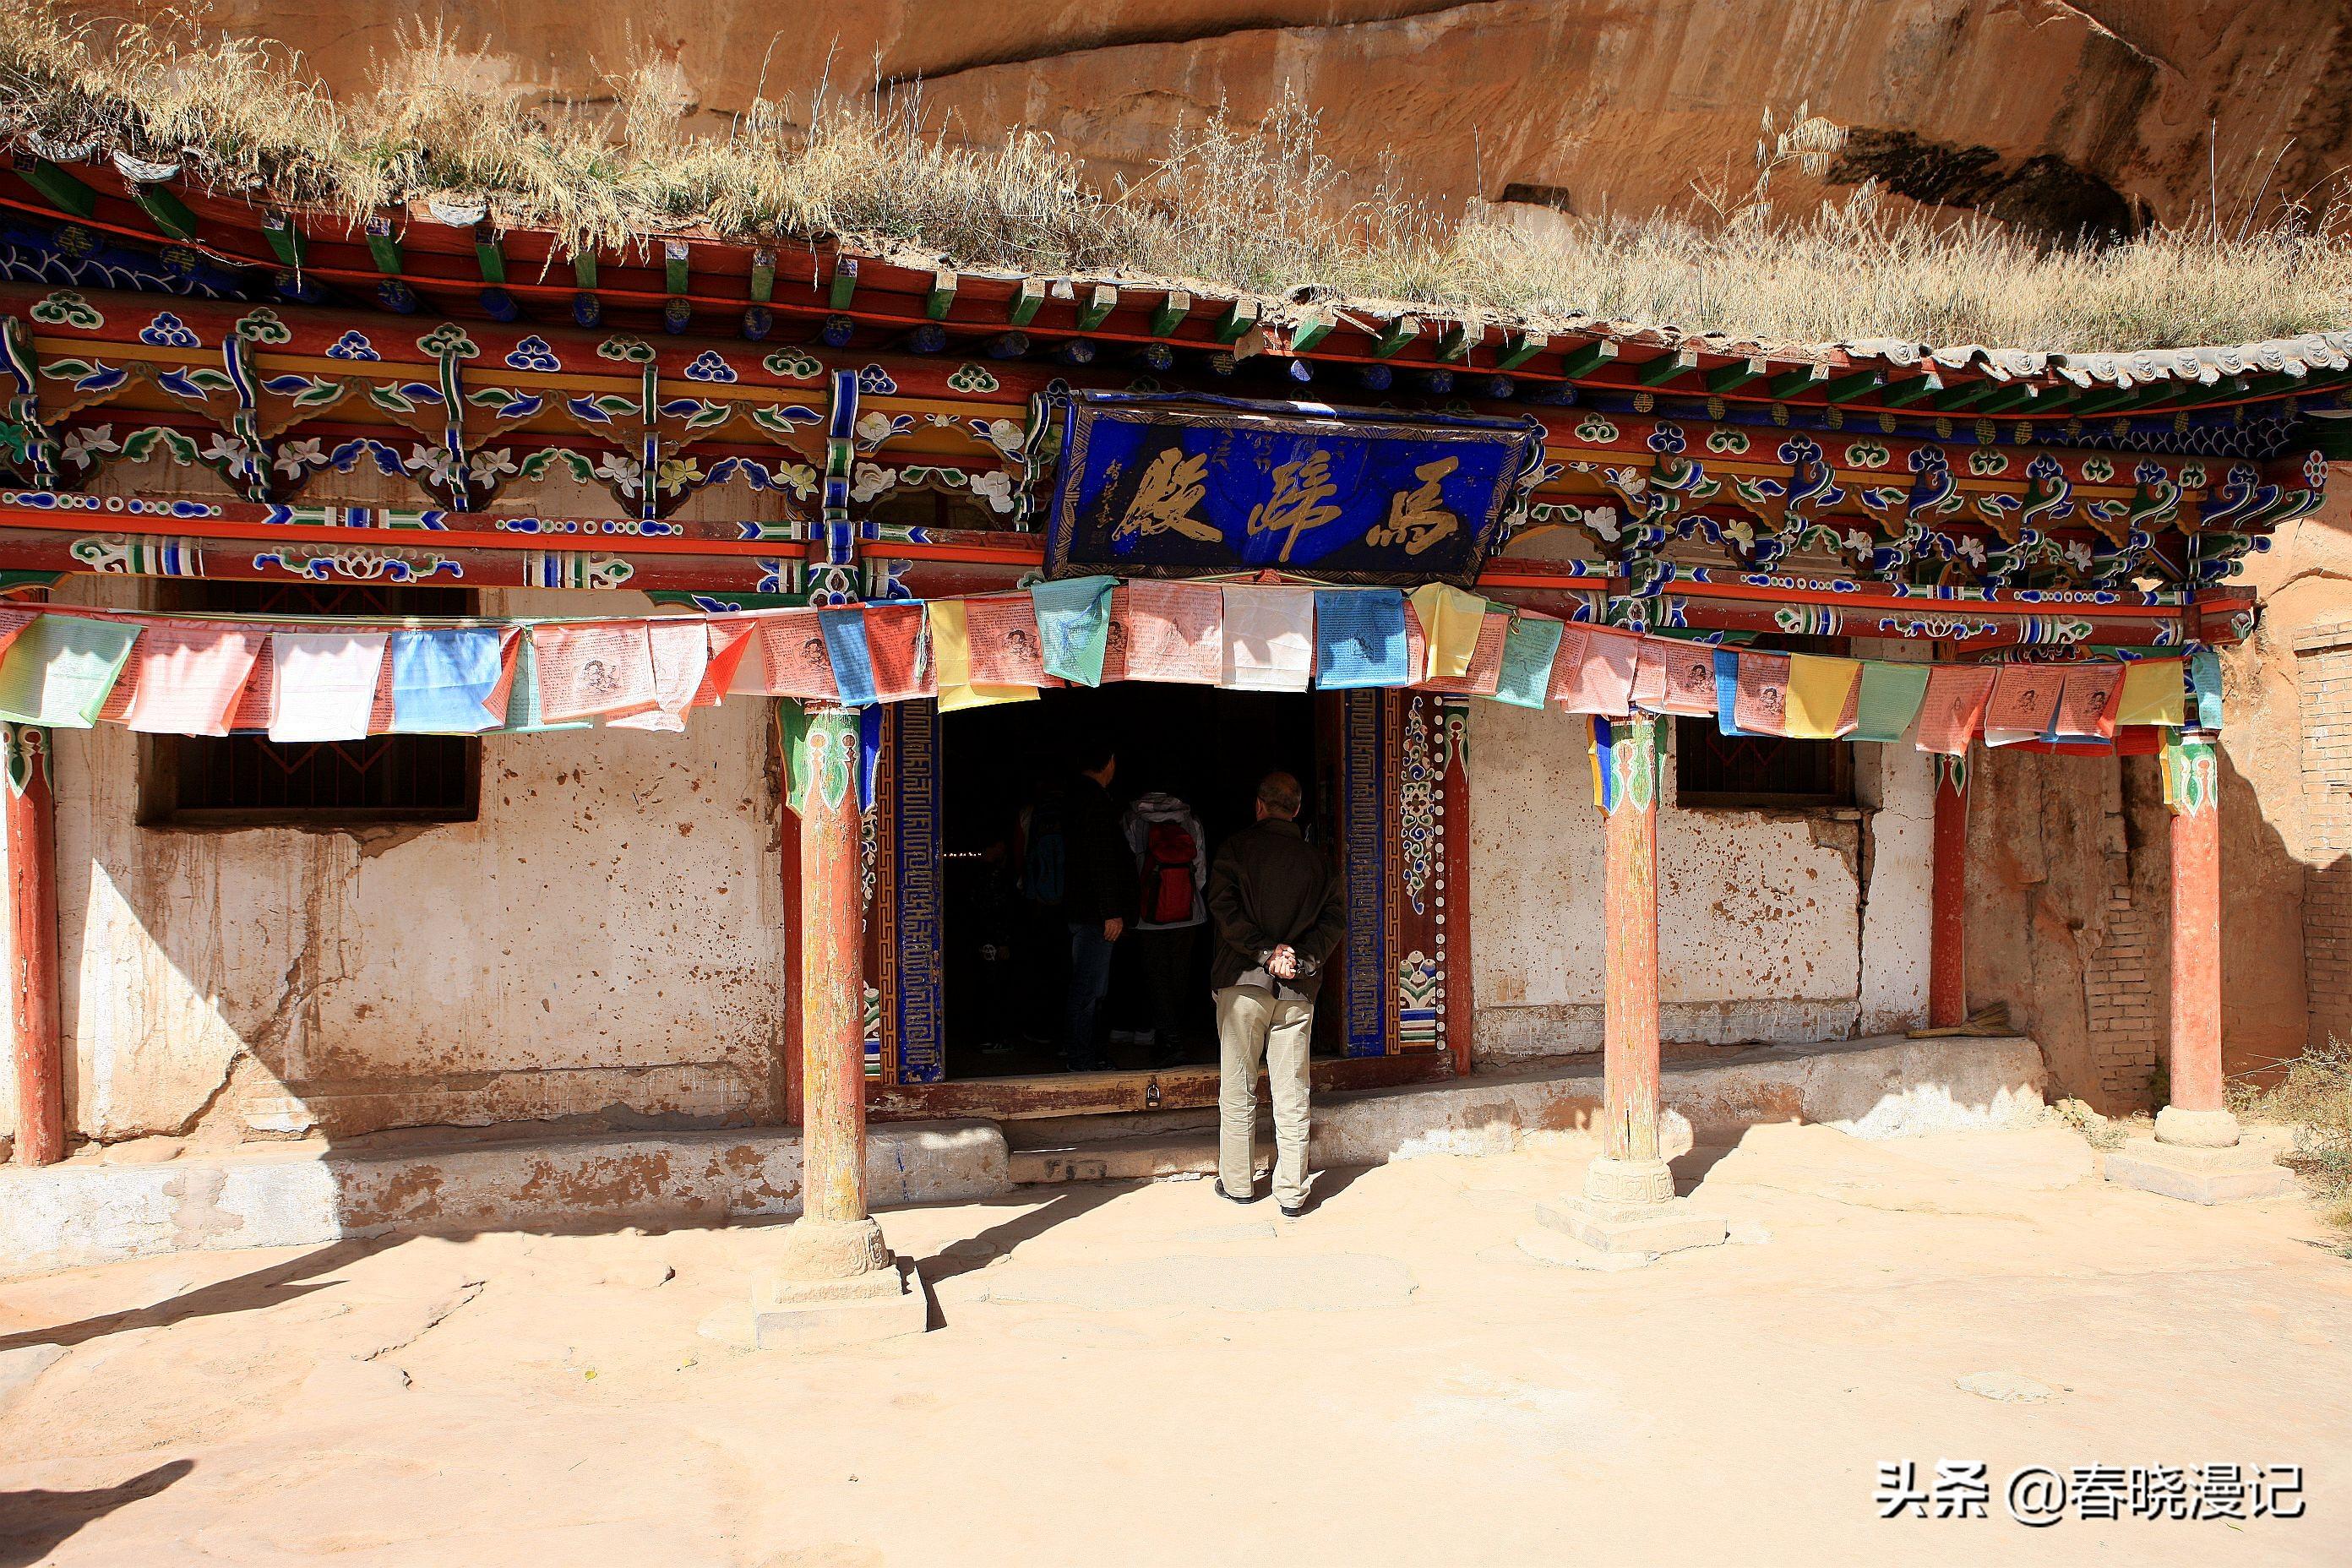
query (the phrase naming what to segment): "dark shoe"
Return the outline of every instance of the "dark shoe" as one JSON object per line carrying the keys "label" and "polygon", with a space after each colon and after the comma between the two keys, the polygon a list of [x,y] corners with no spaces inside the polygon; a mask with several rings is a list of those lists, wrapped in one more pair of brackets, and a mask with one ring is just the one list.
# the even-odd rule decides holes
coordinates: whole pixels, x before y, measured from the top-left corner
{"label": "dark shoe", "polygon": [[1281,1214],[1285,1218],[1295,1219],[1301,1217],[1305,1210],[1305,1205],[1296,1206],[1286,1205],[1279,1205]]}
{"label": "dark shoe", "polygon": [[1221,1178],[1214,1181],[1214,1191],[1218,1196],[1233,1203],[1245,1205],[1257,1201],[1255,1194],[1245,1196],[1238,1196],[1224,1189]]}

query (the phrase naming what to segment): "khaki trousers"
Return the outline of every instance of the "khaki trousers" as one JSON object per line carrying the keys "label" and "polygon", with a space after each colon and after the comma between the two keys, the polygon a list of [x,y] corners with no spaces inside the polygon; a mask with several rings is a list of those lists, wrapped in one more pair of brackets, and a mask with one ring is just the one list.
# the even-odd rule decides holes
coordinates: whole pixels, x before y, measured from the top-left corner
{"label": "khaki trousers", "polygon": [[1277,999],[1270,991],[1237,984],[1214,992],[1215,1014],[1221,1048],[1220,1137],[1219,1177],[1226,1192],[1239,1198],[1254,1194],[1254,1141],[1256,1106],[1255,1080],[1262,1062],[1268,1075],[1277,1151],[1272,1189],[1281,1205],[1296,1208],[1305,1203],[1309,1118],[1309,1056],[1313,1005],[1310,1000]]}

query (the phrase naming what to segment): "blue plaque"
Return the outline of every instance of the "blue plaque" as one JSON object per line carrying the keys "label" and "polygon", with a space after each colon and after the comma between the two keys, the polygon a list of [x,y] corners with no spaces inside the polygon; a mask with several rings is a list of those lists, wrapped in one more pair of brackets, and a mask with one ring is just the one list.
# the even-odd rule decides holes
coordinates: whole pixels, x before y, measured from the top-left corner
{"label": "blue plaque", "polygon": [[1412,584],[1437,580],[1469,587],[1524,500],[1540,462],[1542,429],[1535,421],[1454,417],[1189,396],[1075,393],[1064,402],[1059,469],[1047,531],[1046,567],[1049,577],[1104,573],[1128,577],[1184,577],[1266,570],[1287,571],[1330,583]]}

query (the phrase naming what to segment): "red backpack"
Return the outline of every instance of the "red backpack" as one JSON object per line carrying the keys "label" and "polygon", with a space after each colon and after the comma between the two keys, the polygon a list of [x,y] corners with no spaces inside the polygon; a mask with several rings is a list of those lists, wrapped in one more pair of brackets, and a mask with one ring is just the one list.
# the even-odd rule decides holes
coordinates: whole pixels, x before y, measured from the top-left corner
{"label": "red backpack", "polygon": [[1193,835],[1178,820],[1160,820],[1149,824],[1142,868],[1141,910],[1144,922],[1169,926],[1189,920],[1192,912],[1194,889],[1193,868],[1197,847]]}

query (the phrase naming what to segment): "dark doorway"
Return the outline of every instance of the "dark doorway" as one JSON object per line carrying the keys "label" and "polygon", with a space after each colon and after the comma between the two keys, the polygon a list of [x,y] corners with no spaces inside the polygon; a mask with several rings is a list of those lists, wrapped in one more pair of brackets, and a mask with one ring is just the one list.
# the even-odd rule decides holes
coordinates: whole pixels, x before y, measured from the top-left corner
{"label": "dark doorway", "polygon": [[[1047,689],[1038,700],[944,715],[940,721],[946,1076],[951,1080],[1062,1071],[1061,1020],[1067,983],[1068,930],[1061,911],[1034,895],[1048,882],[1030,829],[1050,816],[1088,742],[1108,739],[1118,760],[1109,793],[1121,810],[1153,791],[1176,795],[1193,810],[1208,852],[1253,820],[1255,785],[1277,768],[1297,775],[1307,801],[1301,821],[1310,837],[1328,841],[1330,816],[1319,768],[1316,700],[1308,694],[1240,692],[1203,687],[1125,683],[1105,689]],[[1114,954],[1105,1048],[1114,1067],[1134,1069],[1152,1065],[1151,1007],[1136,940],[1122,940]],[[1207,979],[1210,937],[1204,925],[1194,942],[1181,996],[1181,1061],[1214,1062],[1216,1054]]]}

